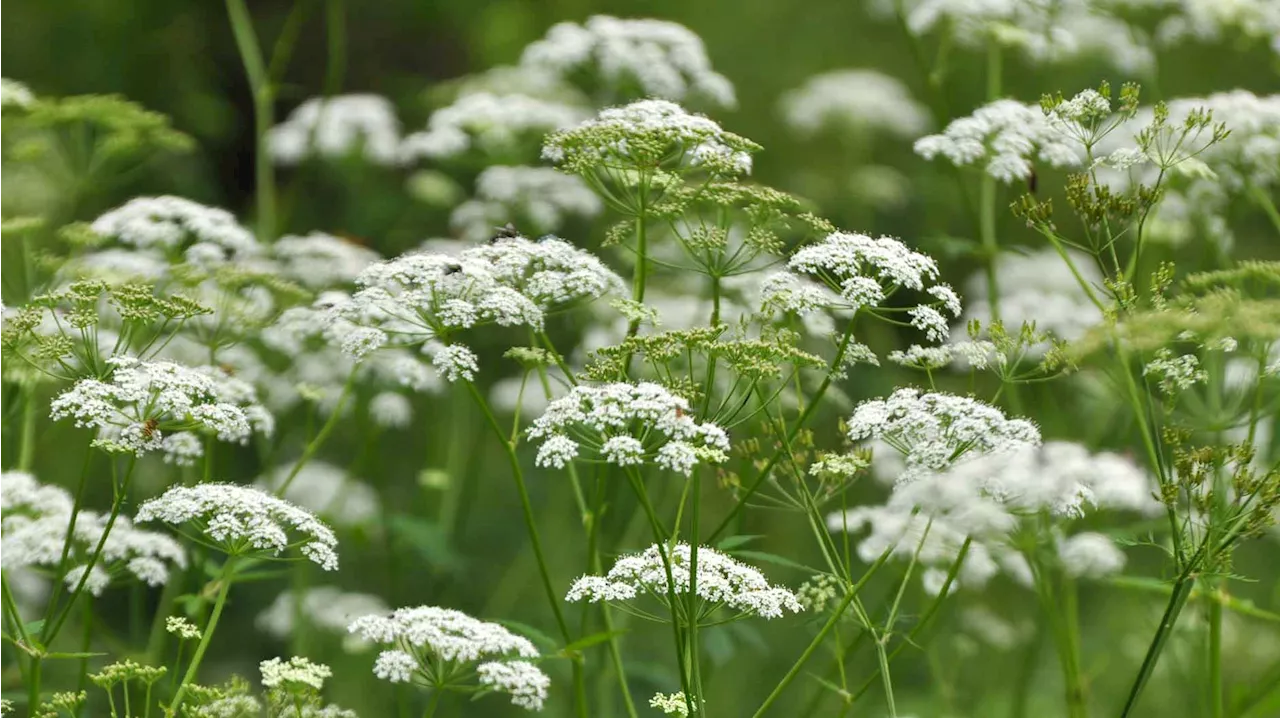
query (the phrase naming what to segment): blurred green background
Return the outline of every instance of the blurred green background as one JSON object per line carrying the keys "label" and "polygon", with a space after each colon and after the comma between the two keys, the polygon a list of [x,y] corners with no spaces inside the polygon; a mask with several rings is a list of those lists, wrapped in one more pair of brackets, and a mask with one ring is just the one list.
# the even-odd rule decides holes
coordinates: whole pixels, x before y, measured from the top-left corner
{"label": "blurred green background", "polygon": [[[903,80],[922,98],[924,86],[900,29],[852,0],[688,0],[657,2],[588,2],[580,0],[378,0],[347,5],[348,49],[343,91],[380,93],[395,102],[406,130],[421,127],[432,110],[430,89],[443,81],[517,60],[523,48],[557,22],[600,14],[667,19],[685,24],[704,39],[715,68],[735,82],[740,108],[714,115],[725,127],[762,143],[754,178],[815,199],[835,223],[858,231],[897,235],[926,248],[940,237],[969,237],[972,229],[948,169],[914,156],[906,142],[861,143],[845,137],[798,141],[779,120],[779,96],[818,72],[873,67]],[[84,220],[138,192],[175,194],[252,215],[252,118],[249,91],[222,4],[211,0],[8,0],[0,56],[4,74],[45,95],[116,93],[171,116],[177,128],[195,137],[200,148],[118,194],[99,196],[77,208]],[[549,632],[551,623],[540,594],[506,467],[465,395],[422,398],[414,431],[388,431],[371,440],[367,427],[346,428],[323,451],[324,459],[357,466],[399,516],[363,536],[343,537],[344,566],[338,577],[311,575],[306,579],[379,594],[393,606],[439,603],[487,617],[508,617]],[[1032,716],[1060,715],[1060,686],[1051,647],[1034,628],[1039,614],[1031,593],[1002,579],[981,595],[963,595],[949,605],[930,646],[894,664],[900,714],[926,716],[1009,716],[1013,685],[1028,685]],[[1089,58],[1062,66],[1006,62],[1006,94],[1029,102],[1050,91],[1074,92],[1102,81],[1141,80],[1148,100],[1243,88],[1261,95],[1280,91],[1280,74],[1267,48],[1226,42],[1160,51],[1157,77],[1131,78]],[[381,170],[298,190],[289,171],[282,171],[288,232],[320,230],[358,237],[388,255],[447,233],[447,210],[415,207],[403,189],[407,173]],[[369,674],[370,656],[344,656],[334,636],[299,636],[287,647],[257,633],[252,622],[281,586],[238,587],[206,669],[213,675],[234,671],[253,676],[258,660],[299,651],[333,665],[332,698],[366,716],[394,715],[394,689]],[[1136,669],[1165,597],[1104,586],[1087,588],[1082,600],[1085,666],[1100,715],[1112,715]],[[811,637],[794,622],[752,622],[706,633],[710,702],[715,716],[749,715]],[[1143,716],[1204,716],[1196,654],[1203,635],[1194,611],[1145,700]],[[555,575],[567,584],[583,567],[578,518],[560,476],[532,486]],[[1274,623],[1232,615],[1228,673],[1234,687],[1274,680],[1280,633]],[[322,89],[327,49],[320,1],[309,14],[277,104],[277,118]],[[665,629],[639,626],[625,640],[637,697],[676,688]],[[984,101],[983,57],[957,50],[942,92],[952,117],[966,114]],[[1244,549],[1237,570],[1260,581],[1238,586],[1242,595],[1267,609],[1280,606],[1274,538]],[[869,160],[895,167],[909,179],[902,202],[886,206],[861,201],[844,177]],[[1031,639],[1009,652],[981,646],[965,632],[964,609],[981,605],[1026,628]],[[756,513],[743,532],[769,535],[768,551],[808,563],[815,549],[798,519]],[[1031,398],[1047,436],[1079,437],[1102,430],[1072,425],[1087,397],[1039,389]],[[79,466],[81,433],[46,425],[40,439],[40,475],[44,480]],[[1243,217],[1237,256],[1278,255],[1277,240],[1256,217]],[[269,48],[293,3],[257,0],[250,4],[260,39]],[[153,597],[137,591],[110,593],[103,610],[121,618],[120,641],[127,639],[131,613],[144,615]],[[887,371],[860,374],[843,388],[852,399],[878,394],[905,376]],[[226,451],[218,460],[225,479],[248,481],[256,475],[250,452]],[[441,715],[516,715],[498,698],[477,703],[448,702]],[[1091,410],[1114,421],[1105,444],[1124,449],[1127,423],[1103,396]],[[801,715],[818,683],[800,680],[774,715]],[[1159,577],[1162,564],[1157,551],[1131,551],[1131,573]],[[567,665],[551,666],[555,680],[549,714],[567,711]],[[1035,245],[1016,219],[1001,219],[1002,243]],[[451,486],[446,493],[418,481],[422,467],[448,469]],[[959,284],[975,267],[970,259],[950,261],[943,275]],[[770,575],[794,586],[806,577],[798,569],[769,565]],[[838,445],[834,412],[819,427],[819,445]],[[874,690],[852,715],[879,716],[883,708]],[[869,675],[874,655],[865,649],[853,657],[854,675]],[[444,517],[445,493],[464,510]],[[824,654],[809,667],[823,673],[830,660]],[[139,496],[158,494],[159,474]],[[872,603],[894,584],[873,585]],[[907,612],[919,611],[924,599],[913,594]],[[588,658],[603,663],[605,653],[596,646]],[[1040,179],[1051,193],[1061,178]],[[592,247],[599,240],[565,235]]]}

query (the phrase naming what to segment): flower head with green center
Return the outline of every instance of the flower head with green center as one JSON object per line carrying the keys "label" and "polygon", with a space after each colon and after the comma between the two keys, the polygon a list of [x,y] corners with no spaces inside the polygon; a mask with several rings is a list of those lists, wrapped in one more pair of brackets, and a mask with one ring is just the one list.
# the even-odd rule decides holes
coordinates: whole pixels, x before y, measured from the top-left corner
{"label": "flower head with green center", "polygon": [[203,538],[231,556],[250,555],[259,558],[273,558],[294,548],[325,570],[337,570],[337,538],[331,529],[309,512],[255,488],[229,484],[211,483],[172,487],[161,496],[144,502],[134,519],[138,522],[161,521],[175,526],[190,523]]}
{"label": "flower head with green center", "polygon": [[655,170],[660,168],[675,171],[699,168],[718,176],[735,176],[749,173],[752,165],[751,154],[761,148],[754,142],[724,130],[715,122],[703,116],[689,113],[679,105],[665,100],[641,100],[625,106],[605,109],[596,117],[570,129],[558,131],[548,137],[542,151],[543,157],[569,172],[581,174],[603,171]]}
{"label": "flower head with green center", "polygon": [[[526,659],[536,659],[540,655],[533,643],[498,624],[479,620],[459,611],[439,607],[422,606],[398,609],[389,615],[366,615],[350,623],[349,631],[371,642],[392,647],[379,654],[373,671],[377,677],[392,682],[412,682],[441,690],[476,693],[489,690],[511,694],[513,704],[531,710],[541,710],[551,680],[540,669]],[[474,679],[479,687],[466,685]]]}
{"label": "flower head with green center", "polygon": [[[591,602],[607,601],[613,603],[629,602],[647,595],[666,605],[670,602],[670,593],[687,594],[693,589],[701,601],[698,620],[707,619],[721,607],[730,608],[739,618],[754,615],[768,619],[781,618],[787,613],[798,613],[803,610],[797,598],[790,590],[770,584],[760,571],[710,547],[698,547],[696,581],[691,580],[692,551],[688,544],[680,543],[672,548],[655,544],[641,553],[620,557],[605,576],[588,575],[577,579],[565,598],[572,602],[584,600]],[[669,563],[670,581],[667,572]]]}

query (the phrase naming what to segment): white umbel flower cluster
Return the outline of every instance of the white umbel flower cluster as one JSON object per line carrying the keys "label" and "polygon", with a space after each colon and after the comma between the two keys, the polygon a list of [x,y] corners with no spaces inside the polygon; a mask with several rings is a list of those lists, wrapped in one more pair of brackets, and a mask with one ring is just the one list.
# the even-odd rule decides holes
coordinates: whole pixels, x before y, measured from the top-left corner
{"label": "white umbel flower cluster", "polygon": [[595,167],[618,169],[655,166],[674,155],[676,167],[703,167],[716,174],[737,175],[749,173],[752,166],[751,153],[759,148],[751,141],[722,129],[719,124],[704,116],[690,113],[676,103],[663,100],[640,100],[624,106],[604,109],[597,116],[570,129],[552,133],[543,144],[542,158],[576,172]]}
{"label": "white umbel flower cluster", "polygon": [[688,476],[699,462],[719,463],[724,460],[730,447],[728,437],[723,429],[711,422],[698,423],[691,415],[688,401],[657,384],[644,382],[639,384],[615,383],[598,386],[578,385],[563,397],[551,402],[528,430],[528,437],[542,442],[537,455],[536,465],[561,468],[582,454],[585,447],[591,454],[588,459],[597,459],[619,466],[632,466],[651,462],[662,468]]}
{"label": "white umbel flower cluster", "polygon": [[35,103],[36,99],[34,94],[24,83],[7,78],[0,78],[0,107],[27,107]]}
{"label": "white umbel flower cluster", "polygon": [[[924,475],[909,483],[898,482],[885,505],[860,507],[828,516],[827,525],[834,531],[868,532],[858,543],[858,556],[871,562],[888,549],[897,560],[910,560],[919,545],[921,563],[929,568],[923,576],[927,588],[936,593],[967,536],[974,541],[956,579],[962,587],[980,587],[1001,571],[1028,585],[1032,575],[1010,536],[1030,519],[1032,527],[1045,514],[1064,522],[1082,516],[1090,509],[1136,512],[1148,516],[1159,514],[1163,507],[1154,497],[1155,481],[1129,459],[1108,452],[1092,453],[1082,445],[1069,442],[1049,442],[1042,446],[1027,446],[1011,451],[966,456],[944,471]],[[1123,553],[1105,536],[1085,534],[1063,538],[1056,528],[1045,539],[1052,544],[1064,569],[1072,576],[1098,577],[1123,565]],[[898,479],[897,469],[881,479]]]}
{"label": "white umbel flower cluster", "polygon": [[450,381],[474,378],[478,360],[468,347],[454,342],[445,347],[439,343],[457,331],[488,324],[542,328],[546,312],[625,290],[625,283],[596,257],[554,236],[535,241],[513,236],[468,249],[456,255],[434,254],[410,254],[368,267],[356,280],[363,288],[347,301],[335,302],[334,315],[340,326],[348,328],[342,340],[343,350],[359,358],[393,340],[399,343],[424,344],[440,374]]}
{"label": "white umbel flower cluster", "polygon": [[[344,591],[333,586],[318,586],[305,589],[301,596],[289,590],[281,591],[273,601],[255,620],[255,626],[276,638],[284,639],[294,634],[296,616],[301,613],[308,627],[339,634],[347,634],[347,628],[353,620],[362,616],[387,613],[391,610],[380,597],[370,594]],[[355,648],[363,643],[362,639],[358,639],[348,647]]]}
{"label": "white umbel flower cluster", "polygon": [[[375,663],[374,674],[379,678],[393,682],[417,681],[443,691],[458,683],[457,668],[473,666],[481,685],[493,690],[510,693],[514,705],[540,711],[550,680],[533,664],[521,659],[536,659],[540,655],[533,643],[498,624],[479,620],[459,611],[441,607],[421,606],[397,609],[389,615],[366,615],[350,623],[349,631],[372,643],[393,646],[380,654]],[[436,666],[441,663],[451,664],[438,676]]]}
{"label": "white umbel flower cluster", "polygon": [[[1002,252],[996,261],[996,271],[999,281],[998,315],[1007,330],[1015,335],[1024,323],[1034,323],[1038,332],[1045,332],[1062,341],[1078,340],[1090,329],[1102,321],[1102,313],[1090,299],[1069,267],[1053,249],[1046,249],[1025,255]],[[994,317],[985,273],[974,273],[965,284],[966,303],[962,317],[952,328],[951,341],[957,344],[968,340],[967,325],[975,319],[986,326]],[[1082,280],[1094,287],[1102,287],[1102,278],[1093,259],[1071,250],[1070,256]],[[1050,346],[1046,343],[1029,348],[1029,355],[1042,355]]]}
{"label": "white umbel flower cluster", "polygon": [[913,98],[905,85],[898,79],[874,70],[851,69],[828,72],[810,77],[800,87],[785,94],[780,103],[781,112],[788,126],[802,136],[812,136],[822,131],[837,132],[850,130],[888,134],[907,139],[915,139],[925,132],[930,122],[927,108]]}
{"label": "white umbel flower cluster", "polygon": [[1033,159],[1057,168],[1081,166],[1084,160],[1083,149],[1079,141],[1049,121],[1040,107],[1004,98],[979,108],[972,115],[954,120],[940,134],[930,135],[917,140],[914,146],[916,153],[929,160],[942,156],[958,167],[979,165],[985,173],[1004,183],[1011,183],[1025,179],[1031,174]]}
{"label": "white umbel flower cluster", "polygon": [[83,379],[54,399],[51,405],[51,417],[57,419],[72,418],[77,426],[99,429],[98,445],[106,449],[142,455],[154,451],[161,451],[169,461],[187,465],[204,454],[197,433],[213,433],[222,441],[246,443],[254,431],[268,436],[274,431],[274,417],[256,400],[256,392],[251,384],[230,376],[217,367],[192,368],[166,361],[143,362],[131,357],[120,356],[107,360],[114,369],[109,380]]}
{"label": "white umbel flower cluster", "polygon": [[499,239],[465,251],[459,256],[486,262],[495,278],[504,286],[517,290],[545,310],[565,307],[576,302],[589,301],[608,295],[626,295],[626,283],[595,256],[558,237],[547,236],[535,241],[518,236]]}
{"label": "white umbel flower cluster", "polygon": [[317,97],[306,100],[290,113],[284,122],[272,128],[266,136],[268,152],[276,163],[287,165],[297,164],[310,157],[341,158],[357,152],[368,162],[381,165],[392,165],[397,162],[400,139],[400,128],[394,107],[386,98],[372,94],[348,94],[327,98]]}
{"label": "white umbel flower cluster", "polygon": [[552,73],[569,80],[587,75],[597,77],[608,88],[618,94],[636,94],[682,102],[692,97],[704,98],[722,107],[733,107],[736,103],[733,85],[728,79],[713,70],[702,40],[687,28],[676,23],[652,19],[621,19],[603,15],[590,17],[583,25],[565,22],[552,26],[545,38],[528,45],[521,59],[522,66]]}
{"label": "white umbel flower cluster", "polygon": [[304,657],[295,656],[286,661],[276,658],[260,662],[260,670],[262,678],[262,685],[267,688],[286,688],[291,684],[301,684],[317,691],[321,690],[326,679],[332,677],[332,670],[326,665],[313,663]]}
{"label": "white umbel flower cluster", "polygon": [[934,341],[942,341],[948,332],[948,321],[943,312],[957,317],[961,310],[960,298],[947,284],[936,283],[939,268],[932,258],[912,250],[895,238],[870,236],[856,233],[834,232],[820,242],[797,250],[788,261],[787,270],[768,276],[762,288],[762,304],[767,309],[806,313],[819,309],[855,311],[868,307],[877,307],[897,289],[904,288],[926,293],[934,299],[907,310],[910,323]]}
{"label": "white umbel flower cluster", "polygon": [[570,126],[582,120],[586,114],[582,109],[558,101],[517,94],[498,95],[488,92],[477,92],[459,97],[454,103],[437,111],[429,117],[427,129],[407,135],[400,146],[400,161],[412,162],[422,158],[437,160],[455,157],[471,151],[502,157],[509,156],[526,144],[533,144],[547,132]]}
{"label": "white umbel flower cluster", "polygon": [[1018,50],[1032,61],[1049,63],[1070,61],[1082,57],[1101,58],[1130,75],[1148,71],[1154,63],[1154,56],[1143,33],[1109,12],[1105,2],[1094,0],[905,0],[877,0],[874,6],[884,14],[893,14],[900,8],[905,12],[907,28],[915,35],[924,35],[942,27],[958,45],[972,49],[982,48],[991,43]]}
{"label": "white umbel flower cluster", "polygon": [[[323,461],[313,460],[307,462],[298,472],[283,495],[284,499],[293,502],[340,527],[370,525],[381,516],[381,507],[377,492],[370,486],[344,469]],[[258,480],[258,488],[275,494],[293,471],[294,464],[280,466],[268,476]]]}
{"label": "white umbel flower cluster", "polygon": [[470,241],[483,241],[493,237],[495,228],[508,223],[528,222],[541,233],[553,232],[561,228],[567,219],[574,216],[589,218],[599,215],[603,208],[601,200],[580,178],[562,173],[550,168],[514,166],[491,166],[482,171],[476,180],[476,197],[457,206],[450,216],[450,225]]}
{"label": "white umbel flower cluster", "polygon": [[175,485],[159,497],[143,502],[134,520],[140,523],[158,521],[177,526],[189,523],[209,541],[217,544],[229,555],[252,555],[262,558],[271,558],[296,548],[307,558],[325,570],[337,570],[336,535],[328,526],[307,511],[255,488],[231,484],[209,483],[188,487]]}
{"label": "white umbel flower cluster", "polygon": [[551,679],[539,668],[529,661],[516,660],[512,661],[492,661],[478,665],[476,670],[480,684],[493,691],[509,694],[513,705],[533,711],[541,710],[548,694]]}
{"label": "white umbel flower cluster", "polygon": [[[604,576],[584,576],[575,581],[566,597],[566,601],[623,602],[648,595],[665,604],[670,600],[669,593],[686,594],[690,591],[692,554],[690,546],[684,542],[672,547],[653,545],[642,553],[622,556]],[[787,589],[770,584],[760,571],[712,548],[703,546],[697,550],[696,584],[693,589],[704,604],[702,618],[723,606],[738,612],[742,617],[756,615],[768,619],[782,618],[786,613],[798,613],[803,610],[794,593]],[[667,565],[663,560],[664,552],[671,571],[671,583],[668,582]]]}
{"label": "white umbel flower cluster", "polygon": [[886,399],[870,400],[857,405],[849,421],[849,438],[854,441],[880,439],[905,457],[905,467],[897,483],[906,484],[949,469],[963,456],[1001,453],[1039,445],[1041,441],[1039,430],[1031,421],[1007,418],[999,409],[976,399],[941,393],[924,393],[912,388],[901,388]]}
{"label": "white umbel flower cluster", "polygon": [[194,265],[204,267],[249,261],[261,255],[261,247],[251,232],[239,224],[232,213],[174,196],[136,198],[98,217],[91,225],[92,232],[106,238],[111,238],[132,249],[157,258],[182,259]]}
{"label": "white umbel flower cluster", "polygon": [[322,290],[350,284],[367,266],[381,259],[377,252],[352,241],[320,232],[314,232],[301,236],[289,235],[276,240],[271,247],[273,256],[282,275],[313,290]]}
{"label": "white umbel flower cluster", "polygon": [[[30,566],[55,571],[61,563],[64,544],[71,521],[74,503],[69,493],[60,487],[40,484],[30,473],[9,470],[0,476],[0,562],[6,572]],[[138,529],[126,517],[117,517],[98,559],[85,582],[85,588],[93,595],[100,595],[115,577],[129,575],[152,586],[164,585],[168,580],[171,568],[187,566],[186,555],[180,544],[164,534]],[[86,569],[86,565],[103,536],[109,517],[92,511],[82,510],[75,515],[76,525],[71,535],[66,576],[62,577],[69,587],[76,587]]]}
{"label": "white umbel flower cluster", "polygon": [[1183,45],[1189,37],[1204,42],[1218,42],[1238,34],[1268,42],[1273,52],[1280,56],[1280,5],[1268,0],[1127,0],[1135,4],[1151,4],[1171,15],[1162,20],[1156,31],[1157,41],[1166,46]]}

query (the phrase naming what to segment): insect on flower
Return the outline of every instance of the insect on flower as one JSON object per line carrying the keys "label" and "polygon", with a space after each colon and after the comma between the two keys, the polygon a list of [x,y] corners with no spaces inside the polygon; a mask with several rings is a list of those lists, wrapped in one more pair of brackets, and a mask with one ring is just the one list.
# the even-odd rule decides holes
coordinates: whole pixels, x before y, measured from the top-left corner
{"label": "insect on flower", "polygon": [[508,222],[504,225],[499,227],[495,227],[496,233],[488,242],[490,244],[495,244],[505,239],[515,239],[521,235],[512,222]]}

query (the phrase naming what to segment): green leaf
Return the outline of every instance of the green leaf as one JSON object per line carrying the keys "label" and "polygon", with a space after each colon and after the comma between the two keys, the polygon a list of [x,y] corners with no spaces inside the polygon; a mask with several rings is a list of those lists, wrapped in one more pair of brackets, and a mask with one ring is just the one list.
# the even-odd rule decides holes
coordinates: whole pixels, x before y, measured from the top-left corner
{"label": "green leaf", "polygon": [[27,635],[38,635],[43,629],[46,622],[44,618],[27,622],[24,626],[24,630]]}
{"label": "green leaf", "polygon": [[805,571],[811,574],[823,573],[817,569],[797,562],[787,558],[770,553],[750,550],[740,550],[732,553],[736,557],[755,560]]}
{"label": "green leaf", "polygon": [[109,654],[101,652],[57,652],[45,654],[45,658],[50,659],[79,659],[105,656]]}
{"label": "green leaf", "polygon": [[729,552],[748,543],[764,537],[763,535],[733,535],[723,539],[716,544],[716,548],[722,551]]}
{"label": "green leaf", "polygon": [[614,630],[601,632],[581,638],[570,643],[563,648],[561,652],[575,652],[602,643],[609,641],[613,637],[627,634],[628,630]]}

